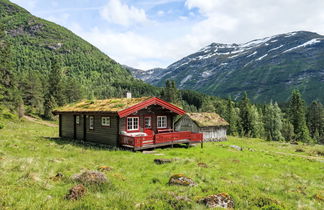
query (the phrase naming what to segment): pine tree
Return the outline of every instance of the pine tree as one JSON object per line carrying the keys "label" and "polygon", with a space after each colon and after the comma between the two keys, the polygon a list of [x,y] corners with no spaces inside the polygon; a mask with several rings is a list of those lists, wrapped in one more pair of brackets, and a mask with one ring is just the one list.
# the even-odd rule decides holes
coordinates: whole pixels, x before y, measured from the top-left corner
{"label": "pine tree", "polygon": [[251,109],[251,105],[246,92],[244,92],[244,94],[239,106],[240,110],[241,128],[242,128],[241,133],[242,136],[245,136],[250,137],[252,134],[253,125],[252,127]]}
{"label": "pine tree", "polygon": [[309,107],[307,113],[307,122],[311,137],[319,143],[321,138],[324,138],[324,109],[323,105],[319,102],[317,101],[313,101]]}
{"label": "pine tree", "polygon": [[54,119],[53,118],[52,110],[57,106],[57,105],[53,96],[49,94],[48,93],[45,97],[44,106],[44,118],[50,120]]}
{"label": "pine tree", "polygon": [[289,119],[284,118],[283,123],[283,124],[281,132],[283,137],[285,141],[293,141],[295,138],[294,127],[289,120]]}
{"label": "pine tree", "polygon": [[229,124],[229,126],[228,131],[227,129],[229,135],[237,136],[239,131],[238,130],[238,125],[240,120],[238,115],[239,111],[237,111],[234,105],[234,102],[230,100],[228,100],[227,103],[225,116],[224,116],[226,120]]}
{"label": "pine tree", "polygon": [[306,122],[305,109],[305,105],[300,93],[298,90],[293,90],[291,98],[289,102],[289,117],[290,121],[294,127],[295,137],[297,141],[310,142],[311,140]]}
{"label": "pine tree", "polygon": [[259,111],[255,105],[251,105],[249,109],[250,109],[249,114],[250,112],[251,128],[251,135],[249,136],[256,138],[260,138],[264,136],[264,128],[262,118],[262,113],[260,110]]}
{"label": "pine tree", "polygon": [[174,80],[167,80],[164,87],[161,92],[161,98],[169,102],[176,104],[180,104],[181,102],[181,98],[180,93],[177,89],[176,84]]}
{"label": "pine tree", "polygon": [[283,137],[281,131],[283,128],[283,123],[282,121],[283,115],[280,108],[277,103],[273,104],[272,101],[271,101],[269,105],[266,106],[265,111],[264,117],[265,137],[268,139],[266,140],[271,140],[278,141],[283,140]]}
{"label": "pine tree", "polygon": [[44,117],[48,119],[52,119],[53,118],[52,111],[55,107],[56,105],[61,106],[65,104],[65,99],[63,85],[62,80],[63,76],[61,58],[59,57],[53,57],[51,65],[53,65],[52,66],[48,81],[48,90],[45,96],[44,105]]}

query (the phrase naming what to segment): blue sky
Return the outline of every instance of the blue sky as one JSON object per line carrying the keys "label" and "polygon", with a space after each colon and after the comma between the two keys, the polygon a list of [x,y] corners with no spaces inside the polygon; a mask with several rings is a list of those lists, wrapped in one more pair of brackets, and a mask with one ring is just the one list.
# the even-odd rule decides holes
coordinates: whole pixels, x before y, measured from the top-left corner
{"label": "blue sky", "polygon": [[242,43],[254,39],[297,30],[307,30],[324,34],[324,0],[318,0],[307,1],[303,0],[181,0],[11,0],[28,10],[34,15],[54,22],[68,28],[98,48],[119,63],[142,69],[148,69],[156,67],[165,67],[187,55],[196,51],[213,42],[226,43]]}

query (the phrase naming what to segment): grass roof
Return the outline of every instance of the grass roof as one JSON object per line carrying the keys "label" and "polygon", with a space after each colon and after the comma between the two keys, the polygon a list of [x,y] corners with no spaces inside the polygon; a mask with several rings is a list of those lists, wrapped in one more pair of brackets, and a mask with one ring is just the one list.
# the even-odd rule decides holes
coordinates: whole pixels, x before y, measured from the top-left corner
{"label": "grass roof", "polygon": [[117,112],[128,108],[151,98],[152,97],[142,97],[140,98],[129,98],[131,99],[123,98],[115,98],[100,100],[86,100],[76,103],[67,105],[56,109],[54,112]]}
{"label": "grass roof", "polygon": [[217,114],[215,113],[201,112],[203,113],[187,113],[188,116],[200,127],[220,126],[226,126],[230,124],[227,122],[221,117]]}

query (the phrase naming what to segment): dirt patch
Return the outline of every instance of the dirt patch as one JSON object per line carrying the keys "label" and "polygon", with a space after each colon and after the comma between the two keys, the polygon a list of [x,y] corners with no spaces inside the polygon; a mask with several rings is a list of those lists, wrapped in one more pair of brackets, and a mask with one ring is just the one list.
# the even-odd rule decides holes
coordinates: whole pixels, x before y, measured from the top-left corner
{"label": "dirt patch", "polygon": [[45,121],[29,116],[24,116],[24,120],[25,119],[29,121],[34,122],[39,124],[44,125],[51,127],[58,127],[58,125]]}

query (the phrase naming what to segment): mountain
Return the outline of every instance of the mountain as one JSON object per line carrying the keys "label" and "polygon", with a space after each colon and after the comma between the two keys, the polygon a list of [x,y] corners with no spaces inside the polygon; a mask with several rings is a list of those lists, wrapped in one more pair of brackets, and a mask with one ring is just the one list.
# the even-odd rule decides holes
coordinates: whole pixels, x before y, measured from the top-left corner
{"label": "mountain", "polygon": [[[41,104],[48,87],[48,79],[52,68],[53,58],[58,56],[62,61],[63,72],[67,84],[73,90],[67,90],[68,93],[74,95],[76,89],[82,92],[79,98],[92,98],[121,97],[127,90],[131,90],[135,96],[142,95],[151,95],[155,93],[156,89],[140,80],[134,78],[128,71],[115,61],[110,58],[95,47],[65,28],[56,24],[34,16],[24,9],[14,4],[7,0],[0,0],[0,31],[6,33],[0,42],[4,42],[10,45],[10,57],[14,74],[17,81],[17,86],[22,93],[22,97],[26,105],[30,105],[37,95],[39,104]],[[72,102],[74,101],[68,100],[65,102]],[[28,90],[27,87],[34,90]],[[77,100],[77,97],[71,100]]]}
{"label": "mountain", "polygon": [[235,99],[239,98],[245,90],[254,102],[259,102],[263,103],[272,100],[280,102],[286,102],[292,90],[296,88],[302,92],[303,96],[307,102],[317,99],[324,102],[324,36],[315,33],[304,31],[293,32],[255,40],[242,44],[229,44],[213,43],[197,52],[185,57],[162,70],[140,71],[133,71],[134,76],[157,86],[162,86],[166,80],[170,79],[175,80],[180,88],[185,89],[193,89],[208,94],[224,97],[230,96]]}

